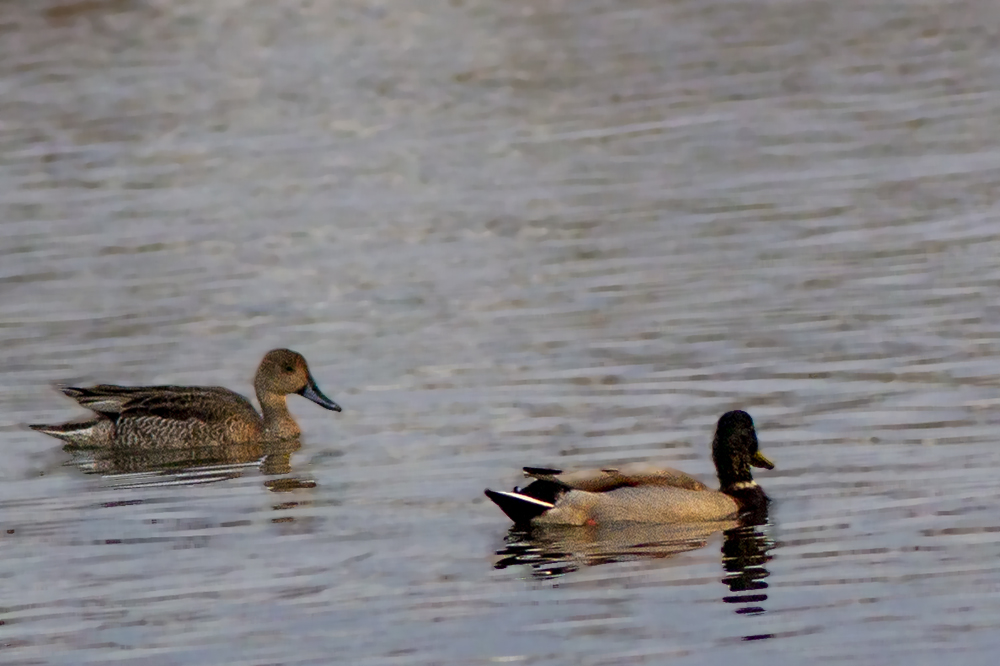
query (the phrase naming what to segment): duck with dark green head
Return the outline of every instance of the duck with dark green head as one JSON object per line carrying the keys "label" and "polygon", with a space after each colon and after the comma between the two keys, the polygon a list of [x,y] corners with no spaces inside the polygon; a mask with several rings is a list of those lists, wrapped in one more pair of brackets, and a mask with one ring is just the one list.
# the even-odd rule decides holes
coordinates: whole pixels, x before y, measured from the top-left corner
{"label": "duck with dark green head", "polygon": [[720,484],[720,492],[734,499],[740,507],[741,511],[756,511],[766,508],[769,499],[763,490],[752,477],[751,467],[773,470],[774,464],[761,453],[753,421],[749,414],[743,411],[736,410],[725,413],[719,420],[712,446],[713,458]]}
{"label": "duck with dark green head", "polygon": [[729,520],[767,508],[768,497],[752,478],[751,466],[772,470],[774,465],[760,452],[753,421],[747,412],[729,411],[719,419],[712,448],[720,486],[718,491],[711,490],[698,480],[678,470],[637,463],[610,468],[565,473],[558,469],[524,467],[525,476],[535,480],[523,489],[515,488],[513,492],[484,491],[517,525],[546,524],[593,525],[614,522],[696,522]]}

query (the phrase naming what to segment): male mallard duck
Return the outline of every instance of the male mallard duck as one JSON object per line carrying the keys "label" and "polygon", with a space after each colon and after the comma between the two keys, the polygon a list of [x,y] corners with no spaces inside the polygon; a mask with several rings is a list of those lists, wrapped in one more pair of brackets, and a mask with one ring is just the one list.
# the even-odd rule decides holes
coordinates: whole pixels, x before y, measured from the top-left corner
{"label": "male mallard duck", "polygon": [[254,387],[262,412],[258,413],[246,397],[221,387],[157,386],[130,387],[113,385],[100,385],[88,388],[62,387],[62,392],[98,415],[86,421],[54,425],[30,425],[31,428],[81,447],[99,447],[114,446],[180,448],[196,446],[237,444],[264,439],[287,439],[300,435],[299,427],[288,411],[285,398],[289,394],[299,394],[327,409],[341,412],[341,407],[324,395],[315,382],[302,355],[288,349],[275,349],[265,355],[255,375]]}
{"label": "male mallard duck", "polygon": [[751,466],[773,469],[773,464],[760,452],[752,419],[745,411],[730,411],[719,419],[713,445],[713,456],[720,483],[720,491],[710,490],[698,480],[678,470],[633,463],[615,468],[564,473],[560,470],[524,467],[525,475],[535,480],[526,487],[509,492],[484,491],[516,524],[542,524],[591,525],[609,522],[688,522],[732,519],[745,512],[765,508],[769,500],[751,476]]}

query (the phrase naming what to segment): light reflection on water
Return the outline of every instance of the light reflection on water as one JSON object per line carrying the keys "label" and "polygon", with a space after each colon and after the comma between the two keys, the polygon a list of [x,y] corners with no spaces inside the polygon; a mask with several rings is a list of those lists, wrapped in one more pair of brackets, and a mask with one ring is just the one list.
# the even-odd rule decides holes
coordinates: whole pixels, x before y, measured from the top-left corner
{"label": "light reflection on water", "polygon": [[[6,583],[0,633],[5,663],[323,663],[392,664],[778,662],[800,653],[831,663],[933,663],[960,654],[971,664],[1000,649],[997,548],[1000,231],[995,222],[1000,156],[996,127],[1000,72],[987,26],[995,24],[995,3],[963,0],[942,14],[911,3],[851,2],[453,2],[80,2],[5,2],[0,10],[0,185],[0,436],[5,463],[0,470],[0,579]],[[763,485],[775,502],[767,522],[694,534],[620,540],[608,553],[598,540],[517,536],[480,492],[532,460],[569,468],[649,460],[713,478],[706,435],[721,412],[747,408],[777,468]],[[170,461],[76,459],[23,424],[56,421],[64,412],[51,383],[209,384],[242,391],[263,351],[277,346],[299,349],[345,411],[334,422],[291,404],[305,435],[296,451]]]}

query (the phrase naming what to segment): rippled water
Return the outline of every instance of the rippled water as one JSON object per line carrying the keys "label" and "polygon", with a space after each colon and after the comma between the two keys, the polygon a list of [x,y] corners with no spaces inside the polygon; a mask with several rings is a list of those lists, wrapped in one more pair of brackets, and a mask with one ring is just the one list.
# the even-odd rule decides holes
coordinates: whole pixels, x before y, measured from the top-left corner
{"label": "rippled water", "polygon": [[[1000,645],[1000,452],[996,444],[1000,380],[1000,210],[1000,62],[995,51],[996,2],[742,0],[485,2],[11,0],[0,5],[0,390],[1,661],[6,664],[518,664],[816,663],[991,663]],[[73,455],[23,425],[80,414],[50,386],[59,382],[220,384],[246,393],[261,354],[279,345],[304,352],[320,385],[346,411],[336,415],[292,397],[304,439],[286,448],[164,461]],[[708,446],[716,417],[732,407],[749,410],[776,469],[757,476],[774,500],[767,522],[624,534],[518,534],[481,490],[516,485],[522,464],[579,467],[633,460],[665,462],[712,480]]]}

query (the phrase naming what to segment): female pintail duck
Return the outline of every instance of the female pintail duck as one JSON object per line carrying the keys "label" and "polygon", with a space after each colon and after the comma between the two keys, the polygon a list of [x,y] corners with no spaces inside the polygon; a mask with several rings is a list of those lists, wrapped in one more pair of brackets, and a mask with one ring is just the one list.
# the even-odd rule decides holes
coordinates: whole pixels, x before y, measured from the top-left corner
{"label": "female pintail duck", "polygon": [[245,397],[222,387],[150,386],[131,387],[101,384],[90,388],[62,387],[62,392],[98,415],[86,421],[56,425],[30,425],[33,429],[64,440],[77,447],[105,447],[109,446],[178,448],[194,446],[238,444],[258,440],[287,439],[297,437],[301,431],[287,409],[286,395],[296,393],[328,409],[340,412],[342,408],[324,395],[317,386],[302,355],[288,349],[275,349],[265,355],[254,377],[254,388],[262,410],[259,414]]}
{"label": "female pintail duck", "polygon": [[713,456],[720,483],[720,491],[711,490],[698,480],[677,470],[640,464],[630,464],[615,468],[566,473],[553,469],[524,467],[525,476],[536,479],[526,487],[509,492],[484,491],[516,524],[592,525],[613,522],[688,522],[732,519],[744,513],[765,508],[769,500],[764,492],[752,478],[751,466],[773,469],[773,464],[760,452],[752,418],[744,411],[730,411],[719,419],[713,445]]}

